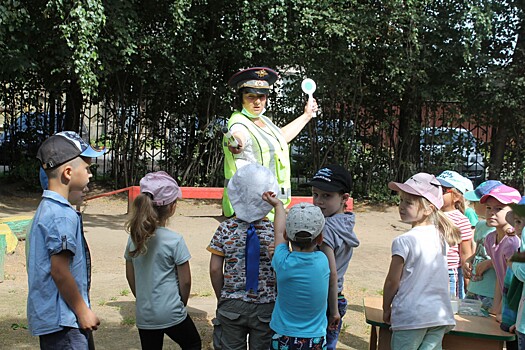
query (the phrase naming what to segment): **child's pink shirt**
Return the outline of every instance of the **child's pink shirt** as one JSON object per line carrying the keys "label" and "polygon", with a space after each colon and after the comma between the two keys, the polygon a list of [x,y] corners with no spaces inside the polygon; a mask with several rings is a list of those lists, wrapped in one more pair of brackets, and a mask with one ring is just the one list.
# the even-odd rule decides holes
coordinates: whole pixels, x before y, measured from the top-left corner
{"label": "child's pink shirt", "polygon": [[496,245],[497,232],[493,231],[486,236],[484,245],[488,255],[491,257],[501,291],[503,291],[504,280],[507,267],[507,261],[518,249],[520,245],[520,238],[516,235],[507,235]]}

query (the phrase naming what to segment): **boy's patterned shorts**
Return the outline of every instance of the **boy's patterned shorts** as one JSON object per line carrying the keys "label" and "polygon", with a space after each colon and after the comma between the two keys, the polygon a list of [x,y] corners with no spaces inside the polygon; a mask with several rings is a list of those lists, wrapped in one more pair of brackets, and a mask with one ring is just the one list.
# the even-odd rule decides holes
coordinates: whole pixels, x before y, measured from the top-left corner
{"label": "boy's patterned shorts", "polygon": [[271,349],[274,350],[326,350],[326,341],[325,337],[305,338],[291,337],[285,336],[278,334],[274,334],[272,338],[272,344]]}

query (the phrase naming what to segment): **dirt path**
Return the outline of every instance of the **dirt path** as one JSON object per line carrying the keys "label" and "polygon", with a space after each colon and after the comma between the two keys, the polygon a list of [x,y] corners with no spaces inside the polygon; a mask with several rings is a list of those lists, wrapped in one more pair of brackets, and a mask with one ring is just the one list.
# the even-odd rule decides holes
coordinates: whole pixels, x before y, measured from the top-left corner
{"label": "dirt path", "polygon": [[[92,200],[84,209],[84,223],[86,236],[92,253],[93,277],[91,296],[94,311],[102,321],[101,327],[95,334],[96,349],[140,349],[138,333],[134,325],[134,298],[131,294],[125,278],[123,253],[127,237],[123,229],[126,218],[127,202],[124,196]],[[362,301],[363,296],[376,296],[380,294],[390,259],[390,245],[393,238],[409,228],[398,221],[397,208],[360,206],[357,202],[355,210],[357,221],[356,231],[362,245],[355,250],[346,277],[344,293],[349,301],[349,308],[344,320],[339,349],[368,349],[368,339],[370,331],[364,320]],[[205,249],[214,231],[222,219],[220,207],[217,202],[207,202],[184,200],[179,203],[176,216],[171,220],[170,227],[183,234],[192,255],[191,266],[193,283],[189,311],[196,323],[203,339],[203,349],[210,349],[212,329],[210,321],[214,315],[215,303],[208,274],[209,253]],[[4,282],[0,284],[0,349],[32,349],[38,346],[38,339],[29,335],[27,328],[26,310],[27,282],[25,267],[24,245],[21,241],[15,253],[6,257]],[[39,195],[9,196],[0,190],[0,217],[19,215],[32,215],[39,202]],[[164,349],[178,349],[171,340],[166,340]]]}

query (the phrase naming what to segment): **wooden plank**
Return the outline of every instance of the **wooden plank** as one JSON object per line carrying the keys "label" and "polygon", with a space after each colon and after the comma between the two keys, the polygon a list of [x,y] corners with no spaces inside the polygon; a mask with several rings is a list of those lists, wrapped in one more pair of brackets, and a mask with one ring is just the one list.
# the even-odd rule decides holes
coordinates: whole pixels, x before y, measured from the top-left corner
{"label": "wooden plank", "polygon": [[[514,335],[510,333],[502,331],[494,317],[467,316],[465,315],[455,315],[456,324],[455,328],[444,336],[443,341],[443,349],[450,349],[502,350],[504,341],[510,341],[515,339]],[[383,322],[382,297],[367,297],[363,299],[365,310],[365,317],[366,321],[373,329],[370,338],[370,349],[376,348],[380,350],[384,349],[386,350],[390,349],[390,334],[389,325]],[[374,327],[380,327],[378,337]]]}
{"label": "wooden plank", "polygon": [[[223,191],[223,187],[181,187],[183,199],[214,199],[218,200],[222,199]],[[134,200],[140,193],[140,186],[131,186],[126,188],[101,194],[87,198],[86,200],[90,200],[126,191],[128,192],[128,210],[131,210],[131,205]],[[288,207],[290,208],[298,203],[304,202],[313,203],[313,200],[311,196],[292,196],[290,205]],[[346,211],[348,212],[353,211],[354,202],[352,197],[347,200],[347,206]]]}
{"label": "wooden plank", "polygon": [[181,187],[183,199],[222,199],[223,192],[224,188],[208,187]]}

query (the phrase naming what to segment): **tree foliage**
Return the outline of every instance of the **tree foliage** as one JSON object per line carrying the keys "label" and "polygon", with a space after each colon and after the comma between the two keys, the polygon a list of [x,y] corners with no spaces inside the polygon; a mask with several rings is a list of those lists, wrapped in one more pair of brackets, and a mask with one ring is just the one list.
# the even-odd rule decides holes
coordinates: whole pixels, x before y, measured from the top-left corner
{"label": "tree foliage", "polygon": [[[231,113],[236,97],[225,84],[229,76],[239,69],[251,66],[269,66],[278,69],[284,79],[271,98],[268,113],[281,126],[301,114],[305,101],[299,82],[306,76],[317,81],[316,97],[323,110],[317,121],[310,123],[292,145],[308,151],[309,160],[295,169],[307,175],[324,163],[339,162],[353,169],[358,193],[362,195],[382,191],[387,180],[403,180],[419,169],[419,137],[421,126],[429,122],[424,110],[453,109],[457,116],[452,123],[439,114],[432,122],[458,124],[467,119],[492,131],[487,154],[491,164],[491,177],[499,177],[511,161],[504,151],[505,140],[524,136],[511,128],[513,118],[523,118],[523,72],[524,14],[522,2],[509,0],[391,0],[366,2],[355,0],[261,0],[256,2],[221,0],[124,1],[106,0],[5,0],[0,7],[0,52],[7,63],[0,68],[0,79],[5,83],[24,81],[55,91],[67,91],[76,118],[81,118],[79,103],[91,97],[102,103],[110,116],[104,137],[115,151],[113,178],[124,172],[126,184],[135,183],[150,165],[141,155],[146,150],[159,153],[165,167],[172,167],[181,181],[188,184],[220,184],[222,159],[219,126]],[[521,151],[512,149],[512,157],[517,157]]]}

